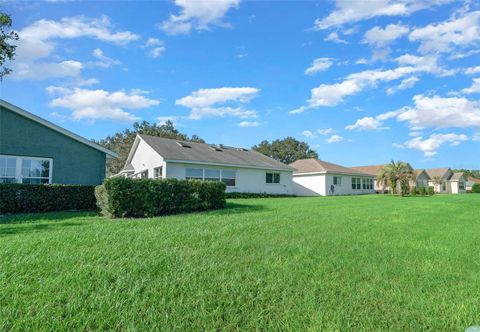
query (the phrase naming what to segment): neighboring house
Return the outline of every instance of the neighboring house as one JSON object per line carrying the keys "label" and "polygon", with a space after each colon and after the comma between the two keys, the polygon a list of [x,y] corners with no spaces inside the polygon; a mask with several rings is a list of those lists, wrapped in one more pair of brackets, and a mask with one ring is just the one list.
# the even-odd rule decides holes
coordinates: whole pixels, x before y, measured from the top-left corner
{"label": "neighboring house", "polygon": [[117,176],[122,176],[134,178],[167,178],[221,181],[225,183],[227,192],[241,192],[279,194],[292,194],[292,173],[294,169],[284,164],[253,150],[217,145],[189,142],[144,135],[137,135],[131,149],[124,168]]}
{"label": "neighboring house", "polygon": [[105,165],[107,157],[117,157],[115,153],[105,148],[37,116],[0,99],[0,183],[22,183],[37,184],[44,183],[67,184],[81,184],[96,185],[101,183],[105,177]]}
{"label": "neighboring house", "polygon": [[412,181],[410,181],[410,187],[415,186],[416,186],[417,190],[422,187],[428,189],[430,177],[425,169],[417,169],[413,171],[413,173],[414,177]]}
{"label": "neighboring house", "polygon": [[436,193],[448,193],[457,194],[466,192],[466,183],[467,181],[463,173],[453,173],[450,168],[435,168],[433,169],[427,169],[426,171],[430,177],[429,186],[433,186]]}
{"label": "neighboring house", "polygon": [[475,183],[480,184],[480,179],[471,177],[468,177],[467,181],[466,182],[466,189],[467,191],[471,191],[473,186]]}
{"label": "neighboring house", "polygon": [[312,158],[298,160],[288,165],[296,169],[293,174],[293,190],[295,195],[302,196],[320,196],[343,195],[371,194],[375,193],[374,186],[374,176],[354,169],[345,167],[317,159]]}
{"label": "neighboring house", "polygon": [[380,165],[376,165],[362,166],[350,167],[353,169],[370,175],[374,177],[374,189],[377,193],[378,192],[390,191],[390,187],[388,185],[384,184],[377,180],[378,176],[380,172],[386,165],[387,164],[382,164]]}

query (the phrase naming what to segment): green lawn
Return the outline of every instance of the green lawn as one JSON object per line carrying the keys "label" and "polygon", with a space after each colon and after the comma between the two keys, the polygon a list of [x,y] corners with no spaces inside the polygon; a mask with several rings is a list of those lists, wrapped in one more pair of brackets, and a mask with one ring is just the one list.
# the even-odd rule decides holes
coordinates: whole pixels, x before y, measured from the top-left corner
{"label": "green lawn", "polygon": [[108,220],[91,213],[62,213],[0,218],[0,330],[171,330],[369,330],[411,330],[462,331],[468,326],[480,323],[480,195],[468,195],[421,197],[362,196],[319,198],[291,198],[231,200],[226,210],[139,220]]}

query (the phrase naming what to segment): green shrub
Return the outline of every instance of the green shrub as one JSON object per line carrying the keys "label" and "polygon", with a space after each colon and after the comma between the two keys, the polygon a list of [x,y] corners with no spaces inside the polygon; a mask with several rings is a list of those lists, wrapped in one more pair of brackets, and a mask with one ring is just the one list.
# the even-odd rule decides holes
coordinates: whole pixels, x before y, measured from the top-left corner
{"label": "green shrub", "polygon": [[426,187],[420,187],[418,191],[419,195],[425,196],[426,194],[427,196],[427,191]]}
{"label": "green shrub", "polygon": [[411,188],[410,186],[410,195],[412,196],[416,196],[417,192],[417,190],[416,186],[412,186]]}
{"label": "green shrub", "polygon": [[434,188],[433,186],[429,186],[428,189],[428,194],[429,196],[433,196],[435,192]]}
{"label": "green shrub", "polygon": [[145,179],[131,179],[118,177],[105,180],[103,184],[95,189],[95,193],[97,200],[97,204],[103,215],[114,218],[121,217],[147,217],[185,212],[224,208],[226,203],[225,198],[225,184],[221,182],[190,180],[167,179],[163,180]]}
{"label": "green shrub", "polygon": [[53,185],[41,184],[37,185],[31,184],[0,184],[0,214],[13,213],[28,213],[58,211],[83,210],[96,210],[94,190],[95,186],[79,185],[63,185],[51,184]]}
{"label": "green shrub", "polygon": [[473,184],[471,192],[474,193],[480,193],[480,184],[478,183],[474,183],[476,184]]}
{"label": "green shrub", "polygon": [[230,192],[225,194],[226,198],[229,199],[239,199],[239,198],[243,199],[254,198],[270,198],[291,197],[295,197],[294,195],[280,194],[257,193],[255,193],[235,192]]}

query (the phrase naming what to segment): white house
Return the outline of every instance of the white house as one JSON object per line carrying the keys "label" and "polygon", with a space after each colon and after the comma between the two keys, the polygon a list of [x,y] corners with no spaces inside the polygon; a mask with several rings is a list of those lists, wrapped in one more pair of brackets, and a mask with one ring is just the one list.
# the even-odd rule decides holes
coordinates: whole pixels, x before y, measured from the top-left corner
{"label": "white house", "polygon": [[296,169],[293,173],[293,191],[295,195],[302,196],[321,196],[371,194],[375,193],[374,184],[374,176],[360,171],[316,159],[306,159],[298,160],[289,165]]}
{"label": "white house", "polygon": [[433,186],[436,193],[448,193],[455,194],[466,193],[466,184],[467,180],[464,175],[464,173],[455,173],[449,168],[436,168],[434,169],[427,169],[426,171],[430,178],[429,182],[429,186]]}
{"label": "white house", "polygon": [[194,179],[216,181],[223,181],[227,187],[226,192],[240,192],[278,194],[293,194],[292,187],[292,176],[293,168],[253,150],[217,145],[189,142],[144,135],[137,135],[131,149],[124,168],[118,175],[135,178],[161,178]]}

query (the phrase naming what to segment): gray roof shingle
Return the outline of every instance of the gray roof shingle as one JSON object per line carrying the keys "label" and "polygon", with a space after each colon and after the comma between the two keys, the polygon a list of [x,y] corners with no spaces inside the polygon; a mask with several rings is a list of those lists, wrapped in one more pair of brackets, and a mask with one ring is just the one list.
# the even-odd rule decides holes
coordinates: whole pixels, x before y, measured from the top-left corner
{"label": "gray roof shingle", "polygon": [[305,159],[298,160],[290,164],[289,166],[293,167],[297,170],[293,174],[304,173],[323,172],[336,173],[357,175],[366,176],[370,176],[372,175],[355,169],[354,169],[324,161],[313,158]]}
{"label": "gray roof shingle", "polygon": [[262,168],[269,169],[293,171],[294,169],[280,162],[251,149],[247,149],[200,143],[182,141],[151,136],[150,135],[137,135],[150,146],[167,161],[175,161],[196,162],[216,164]]}

